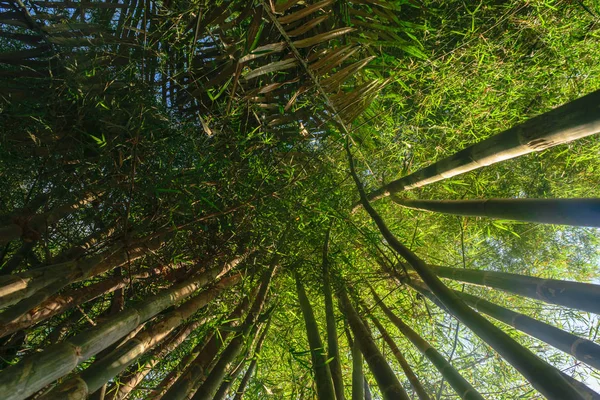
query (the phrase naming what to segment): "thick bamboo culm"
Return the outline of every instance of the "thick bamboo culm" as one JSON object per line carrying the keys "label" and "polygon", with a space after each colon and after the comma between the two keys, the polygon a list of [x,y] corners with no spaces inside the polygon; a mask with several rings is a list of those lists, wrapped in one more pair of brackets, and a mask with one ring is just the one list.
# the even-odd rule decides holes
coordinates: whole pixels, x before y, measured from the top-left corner
{"label": "thick bamboo culm", "polygon": [[[588,400],[600,400],[600,395],[590,388],[583,383],[575,379],[569,375],[561,371],[559,371],[563,379],[565,380],[578,391],[581,398]],[[424,290],[426,291],[421,292],[433,302],[441,308],[447,310],[443,304],[428,290]],[[423,283],[421,283],[421,287],[425,287]],[[460,292],[455,291],[458,296]],[[573,344],[577,346],[577,342]],[[415,285],[412,287],[416,289]],[[482,310],[480,311],[486,312]]]}
{"label": "thick bamboo culm", "polygon": [[600,314],[600,285],[585,283],[541,278],[501,272],[447,267],[430,265],[429,268],[439,277],[445,278],[467,283],[485,286],[553,304],[589,312]]}
{"label": "thick bamboo culm", "polygon": [[393,181],[368,194],[368,200],[376,200],[397,192],[420,187],[489,165],[526,154],[541,151],[554,146],[570,142],[600,132],[600,90],[598,90],[543,114],[528,120],[521,124],[481,141],[431,165],[402,178]]}
{"label": "thick bamboo culm", "polygon": [[347,139],[346,146],[351,175],[359,192],[361,203],[393,250],[405,259],[413,268],[436,296],[451,313],[488,344],[513,366],[541,393],[550,399],[562,400],[566,398],[573,399],[583,399],[581,392],[554,367],[538,357],[467,305],[442,282],[422,259],[399,241],[388,228],[385,222],[369,202],[365,193],[364,188],[356,172],[351,151]]}
{"label": "thick bamboo culm", "polygon": [[399,318],[392,310],[387,307],[374,291],[372,291],[373,296],[377,304],[389,319],[398,329],[436,368],[459,396],[462,400],[482,400],[484,399],[478,392],[440,353]]}
{"label": "thick bamboo culm", "polygon": [[600,227],[600,199],[594,198],[546,199],[526,199],[522,198],[508,199],[462,200],[422,200],[402,199],[397,196],[391,196],[392,201],[404,207],[416,209],[455,215],[480,217],[549,224],[595,227]]}
{"label": "thick bamboo culm", "polygon": [[[600,370],[600,345],[530,317],[508,309],[476,296],[463,292],[455,291],[455,293],[465,301],[470,306],[490,316],[531,336],[543,341],[560,350],[593,367]],[[432,300],[436,301],[435,297],[422,282],[411,279],[409,285]]]}
{"label": "thick bamboo culm", "polygon": [[352,386],[351,395],[352,400],[363,400],[368,398],[366,390],[366,382],[363,370],[363,357],[357,342],[353,340],[346,324],[344,328],[348,344],[351,350],[352,362]]}
{"label": "thick bamboo culm", "polygon": [[7,368],[0,373],[0,392],[5,394],[5,400],[15,400],[24,398],[33,394],[50,383],[69,373],[80,364],[109,346],[138,327],[142,323],[156,315],[165,309],[183,300],[191,295],[197,290],[228,272],[230,265],[223,267],[216,267],[152,296],[142,303],[118,313],[91,329],[55,345],[50,346],[43,352],[31,355],[18,363]]}
{"label": "thick bamboo culm", "polygon": [[[220,329],[217,334],[210,334],[205,341],[199,348],[195,348],[189,355],[190,360],[187,366],[182,360],[181,374],[175,378],[173,382],[164,384],[165,388],[164,393],[158,392],[152,392],[149,398],[153,399],[164,398],[171,400],[180,400],[190,398],[203,381],[207,375],[209,366],[217,354],[232,332],[231,329]],[[250,305],[250,300],[246,296],[230,314],[227,319],[229,322],[222,328],[235,328],[241,323],[240,319]],[[159,386],[163,385],[162,381]]]}
{"label": "thick bamboo culm", "polygon": [[329,365],[336,396],[336,400],[345,400],[342,371],[339,353],[338,337],[336,327],[336,321],[333,302],[333,298],[331,290],[328,255],[328,250],[330,231],[328,229],[323,248],[322,264],[323,282],[323,288],[325,303],[326,324],[327,336],[327,346]]}
{"label": "thick bamboo culm", "polygon": [[[90,285],[75,289],[70,290],[53,296],[42,302],[34,309],[18,318],[6,324],[0,326],[0,337],[2,337],[38,323],[98,297],[126,287],[132,280],[152,278],[164,273],[164,268],[156,268],[151,270],[141,271],[130,276],[115,276]],[[176,269],[171,273],[167,273],[163,276],[166,281],[171,281],[173,276],[180,272]]]}
{"label": "thick bamboo culm", "polygon": [[328,365],[324,346],[320,336],[318,326],[311,306],[307,295],[299,277],[296,275],[295,279],[298,299],[300,307],[305,323],[307,337],[310,348],[311,358],[318,400],[335,399],[335,391],[330,370]]}
{"label": "thick bamboo culm", "polygon": [[198,388],[192,398],[194,400],[212,400],[216,391],[223,380],[229,367],[239,355],[242,350],[244,345],[253,332],[258,328],[257,323],[267,301],[268,294],[273,276],[278,268],[278,256],[275,256],[269,269],[263,273],[261,280],[259,289],[255,299],[242,324],[242,330],[238,335],[233,338],[221,354],[219,358],[204,381]]}
{"label": "thick bamboo culm", "polygon": [[256,367],[259,355],[263,344],[265,340],[271,323],[271,319],[269,319],[258,340],[255,347],[251,362],[245,372],[239,384],[237,389],[233,400],[242,400],[246,388]]}
{"label": "thick bamboo culm", "polygon": [[354,336],[354,341],[358,346],[374,377],[379,387],[384,400],[396,400],[401,399],[408,400],[409,398],[406,392],[398,380],[394,372],[381,353],[374,341],[370,332],[352,305],[345,291],[340,291],[338,295],[341,307],[352,332]]}
{"label": "thick bamboo culm", "polygon": [[162,359],[184,342],[187,337],[195,330],[207,322],[210,318],[202,318],[187,324],[172,337],[165,339],[153,352],[150,358],[139,367],[123,376],[119,385],[110,387],[107,391],[105,398],[107,400],[123,400],[129,395],[158,364]]}
{"label": "thick bamboo culm", "polygon": [[420,400],[429,400],[431,399],[423,387],[402,353],[386,329],[384,328],[376,317],[369,313],[369,316],[384,340],[389,346],[404,372]]}
{"label": "thick bamboo culm", "polygon": [[50,399],[64,397],[75,388],[84,398],[97,390],[128,367],[146,352],[168,336],[173,330],[220,294],[223,290],[236,284],[242,279],[239,273],[230,277],[223,278],[209,289],[190,299],[176,309],[166,314],[163,319],[141,332],[79,374],[63,382],[44,397]]}

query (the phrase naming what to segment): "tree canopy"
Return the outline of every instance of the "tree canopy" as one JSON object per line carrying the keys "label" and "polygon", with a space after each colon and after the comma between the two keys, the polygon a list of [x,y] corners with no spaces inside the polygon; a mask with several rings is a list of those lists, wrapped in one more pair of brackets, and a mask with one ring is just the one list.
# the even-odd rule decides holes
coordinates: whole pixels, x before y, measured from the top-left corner
{"label": "tree canopy", "polygon": [[196,1],[146,0],[75,1],[5,0],[0,2],[0,192],[0,391],[6,399],[242,399],[429,399],[600,398],[600,271],[600,168],[600,4],[554,0],[481,2],[412,0],[200,0]]}

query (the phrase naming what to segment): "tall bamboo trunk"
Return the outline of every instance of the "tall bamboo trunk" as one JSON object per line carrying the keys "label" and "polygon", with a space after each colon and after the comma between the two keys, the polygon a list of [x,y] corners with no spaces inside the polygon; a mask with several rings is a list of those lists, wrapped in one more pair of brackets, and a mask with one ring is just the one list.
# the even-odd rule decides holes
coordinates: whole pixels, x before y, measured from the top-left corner
{"label": "tall bamboo trunk", "polygon": [[[356,173],[353,160],[348,141],[346,141],[346,147],[351,173],[359,192],[362,205],[371,217],[390,246],[409,263],[435,295],[453,315],[487,343],[522,374],[537,390],[550,399],[583,399],[580,391],[564,378],[561,372],[535,355],[489,321],[468,306],[444,284],[424,262],[394,236],[385,223],[369,202],[361,182]],[[600,90],[596,95],[600,96]]]}
{"label": "tall bamboo trunk", "polygon": [[[455,291],[455,293],[465,301],[470,306],[490,316],[531,336],[543,341],[560,350],[593,367],[600,370],[600,345],[593,342],[570,333],[520,313],[510,310],[486,300],[464,292]],[[413,279],[408,284],[416,290],[437,303],[437,300],[424,284]]]}
{"label": "tall bamboo trunk", "polygon": [[[583,398],[591,400],[600,400],[600,394],[599,394],[581,382],[575,379],[569,375],[561,371],[560,372],[561,376],[578,390]],[[427,290],[422,293],[431,300],[437,305],[444,310],[444,306],[432,295],[430,291]],[[589,347],[585,345],[587,343],[583,343],[585,350],[589,349]],[[425,285],[420,281],[421,288],[425,288]],[[578,347],[578,342],[574,343],[575,347]],[[510,312],[510,310],[503,309],[505,310]]]}
{"label": "tall bamboo trunk", "polygon": [[430,398],[400,350],[385,328],[384,328],[376,317],[369,313],[369,317],[377,328],[385,342],[387,343],[400,365],[414,390],[420,400],[430,400]]}
{"label": "tall bamboo trunk", "polygon": [[345,400],[343,380],[340,360],[335,317],[330,280],[328,254],[329,237],[331,229],[328,229],[323,248],[323,258],[322,262],[323,272],[323,287],[325,302],[327,337],[329,366],[337,400]]}
{"label": "tall bamboo trunk", "polygon": [[405,337],[409,339],[418,350],[432,363],[460,397],[465,400],[483,400],[483,398],[477,391],[441,354],[426,341],[422,338],[389,309],[377,295],[374,290],[372,291],[375,301],[388,318],[398,329]]}
{"label": "tall bamboo trunk", "polygon": [[212,318],[207,317],[190,322],[185,326],[171,338],[164,341],[154,351],[150,358],[143,363],[140,367],[132,371],[122,379],[120,385],[109,388],[107,392],[106,400],[120,400],[124,399],[133,391],[164,357],[181,345],[192,332]]}
{"label": "tall bamboo trunk", "polygon": [[64,397],[76,387],[78,393],[85,393],[86,397],[97,390],[132,364],[147,351],[152,348],[164,339],[182,323],[193,315],[200,309],[213,300],[225,289],[235,285],[242,279],[239,273],[230,277],[224,278],[207,290],[187,301],[155,324],[138,334],[133,338],[76,376],[63,382],[48,394],[48,399]]}
{"label": "tall bamboo trunk", "polygon": [[548,224],[600,227],[600,199],[595,198],[549,199],[497,199],[475,200],[420,200],[402,199],[396,196],[391,196],[393,202],[408,208],[437,212],[454,215],[471,216],[520,221]]}
{"label": "tall bamboo trunk", "polygon": [[209,270],[146,299],[143,303],[119,313],[102,323],[87,331],[72,337],[58,344],[49,347],[43,352],[31,355],[18,363],[7,368],[0,373],[0,392],[6,394],[6,400],[12,400],[24,398],[34,393],[48,384],[72,371],[78,365],[104,349],[133,330],[143,322],[153,317],[163,310],[192,295],[195,291],[218,278],[228,271],[228,265]]}
{"label": "tall bamboo trunk", "polygon": [[267,328],[263,329],[263,332],[259,337],[260,329],[258,326],[253,335],[252,343],[249,343],[247,347],[244,350],[243,356],[241,361],[235,366],[226,379],[224,379],[214,396],[213,400],[224,400],[228,393],[233,382],[237,377],[242,370],[249,358],[249,355],[253,347],[257,348],[262,337],[264,337],[264,333]]}
{"label": "tall bamboo trunk", "polygon": [[305,324],[308,341],[310,348],[311,357],[317,394],[318,399],[322,400],[329,399],[335,399],[335,391],[330,370],[327,362],[326,354],[322,343],[314,314],[304,288],[297,274],[295,278],[298,299]]}
{"label": "tall bamboo trunk", "polygon": [[399,382],[393,371],[377,347],[369,331],[361,319],[352,305],[345,291],[340,291],[339,295],[340,305],[342,309],[354,336],[354,340],[358,345],[374,377],[377,382],[384,399],[394,400],[401,399],[409,400],[409,397]]}
{"label": "tall bamboo trunk", "polygon": [[585,283],[541,278],[501,272],[436,266],[430,265],[429,267],[437,276],[462,282],[485,286],[505,291],[522,296],[539,300],[549,303],[594,313],[600,314],[600,285]]}
{"label": "tall bamboo trunk", "polygon": [[[64,293],[53,296],[42,302],[34,309],[18,318],[3,326],[0,326],[0,338],[18,330],[23,329],[36,324],[96,298],[123,288],[130,284],[133,279],[145,279],[156,276],[165,271],[159,267],[152,270],[136,273],[131,276],[119,276],[110,278],[91,285],[68,291]],[[165,275],[165,280],[170,281],[174,273],[169,273]]]}
{"label": "tall bamboo trunk", "polygon": [[[52,265],[18,274],[0,277],[0,307],[6,307],[24,300],[45,288],[49,288],[51,286],[61,288],[73,283],[99,275],[113,269],[130,263],[144,256],[150,251],[158,250],[167,236],[152,236],[149,240],[141,239],[127,248],[121,243],[117,243],[107,250],[99,254],[80,260],[73,260],[66,262]],[[26,301],[11,312],[10,318],[15,319],[22,315],[36,305],[43,301],[59,289],[53,291],[48,290],[44,291],[33,300]]]}
{"label": "tall bamboo trunk", "polygon": [[165,383],[166,391],[162,394],[153,392],[149,397],[152,399],[165,398],[171,400],[189,399],[195,392],[202,383],[208,374],[209,367],[215,357],[232,332],[231,328],[238,327],[241,323],[240,319],[250,305],[249,297],[245,297],[227,318],[229,324],[218,330],[218,334],[211,334],[203,345],[194,349],[189,355],[191,359],[187,367],[183,361],[181,374],[171,383]]}
{"label": "tall bamboo trunk", "polygon": [[351,338],[350,332],[346,329],[346,334],[351,351],[352,359],[352,390],[351,392],[352,400],[363,400],[365,397],[365,379],[363,369],[363,357],[361,351],[357,342]]}
{"label": "tall bamboo trunk", "polygon": [[468,147],[427,167],[385,185],[366,196],[368,200],[376,200],[394,193],[419,187],[502,161],[526,154],[543,150],[600,132],[600,90],[598,90],[543,114],[528,120],[523,123]]}
{"label": "tall bamboo trunk", "polygon": [[39,307],[44,301],[68,285],[81,280],[92,277],[129,263],[144,256],[149,251],[156,250],[163,244],[163,239],[157,238],[146,243],[127,249],[120,250],[112,254],[107,257],[102,255],[70,264],[68,268],[61,269],[61,264],[44,268],[49,268],[42,272],[43,276],[28,283],[25,289],[7,296],[12,301],[16,300],[18,296],[27,295],[16,304],[0,314],[0,326],[16,322],[35,308]]}
{"label": "tall bamboo trunk", "polygon": [[[183,357],[179,362],[159,384],[152,390],[148,396],[148,399],[156,400],[160,399],[167,390],[179,379],[181,375],[204,349],[206,345],[214,336],[214,331],[205,336],[200,343],[195,346],[192,351]],[[232,318],[228,318],[229,321]]]}
{"label": "tall bamboo trunk", "polygon": [[270,318],[259,338],[254,350],[254,353],[251,361],[241,381],[240,382],[233,400],[242,400],[246,387],[251,378],[254,371],[255,370],[262,346],[265,340],[271,323],[271,319]]}
{"label": "tall bamboo trunk", "polygon": [[212,400],[215,393],[222,382],[230,365],[239,355],[244,345],[257,326],[258,319],[265,305],[272,278],[277,269],[278,256],[276,257],[271,266],[263,275],[257,296],[242,325],[243,328],[241,333],[232,339],[209,374],[206,379],[198,389],[192,398],[194,400]]}

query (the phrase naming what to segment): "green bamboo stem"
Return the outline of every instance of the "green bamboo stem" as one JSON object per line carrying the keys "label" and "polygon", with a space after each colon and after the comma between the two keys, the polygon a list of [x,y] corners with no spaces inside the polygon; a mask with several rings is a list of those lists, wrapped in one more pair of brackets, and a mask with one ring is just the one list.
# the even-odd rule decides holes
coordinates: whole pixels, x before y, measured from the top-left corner
{"label": "green bamboo stem", "polygon": [[468,400],[483,400],[483,398],[478,392],[438,351],[422,338],[387,307],[372,289],[373,296],[377,304],[389,319],[398,329],[436,368],[448,382],[461,399]]}
{"label": "green bamboo stem", "polygon": [[154,399],[164,398],[171,400],[189,399],[204,380],[208,374],[208,370],[215,357],[232,332],[231,328],[238,327],[241,322],[240,319],[250,305],[249,298],[245,297],[232,312],[227,318],[229,322],[223,328],[225,329],[219,329],[218,334],[212,333],[206,339],[205,343],[196,347],[189,355],[190,361],[182,361],[181,372],[179,376],[171,383],[161,383],[165,388],[162,395],[160,391],[152,392],[149,398]]}
{"label": "green bamboo stem", "polygon": [[369,313],[369,316],[387,344],[396,358],[420,400],[430,400],[430,398],[400,350],[386,329],[384,328],[376,317]]}
{"label": "green bamboo stem", "polygon": [[[260,327],[256,329],[252,343],[245,348],[243,358],[234,369],[230,372],[228,376],[221,384],[215,395],[213,400],[224,400],[228,393],[233,382],[242,370],[244,365],[249,359],[249,355],[253,347],[255,348],[252,362],[256,360],[256,351],[259,351],[266,336],[266,331],[270,322],[270,317],[267,326],[261,332]],[[246,372],[252,369],[249,367]]]}
{"label": "green bamboo stem", "polygon": [[126,250],[122,249],[114,253],[109,249],[110,255],[100,255],[79,262],[75,262],[64,268],[60,268],[62,264],[46,267],[41,277],[30,282],[25,289],[1,299],[6,301],[8,299],[12,302],[21,297],[19,302],[0,314],[0,326],[4,326],[15,322],[25,316],[67,285],[87,278],[92,277],[129,263],[143,257],[147,252],[158,249],[163,244],[163,239],[157,238],[150,241],[132,247]]}
{"label": "green bamboo stem", "polygon": [[[526,333],[531,336],[543,341],[560,350],[593,367],[600,370],[600,345],[593,342],[570,333],[520,313],[508,309],[476,296],[463,292],[453,291],[460,297],[470,306],[516,329]],[[409,283],[409,285],[429,298],[434,299],[435,297],[427,288],[424,284],[413,279]]]}
{"label": "green bamboo stem", "polygon": [[600,285],[586,283],[540,278],[503,272],[456,268],[430,265],[429,268],[439,277],[455,280],[462,282],[490,287],[526,297],[543,301],[548,303],[600,314]]}
{"label": "green bamboo stem", "polygon": [[431,165],[402,178],[393,181],[370,193],[367,197],[371,202],[386,196],[402,191],[420,187],[489,165],[526,154],[542,151],[551,147],[596,134],[600,131],[600,90],[582,97],[529,120],[523,123],[477,143]]}
{"label": "green bamboo stem", "polygon": [[223,380],[229,367],[239,355],[244,345],[253,332],[257,327],[258,319],[267,301],[267,296],[273,276],[277,269],[278,258],[276,257],[271,266],[263,275],[258,293],[242,325],[243,328],[241,333],[232,339],[220,356],[218,361],[211,370],[205,381],[199,387],[192,398],[192,400],[212,400],[216,391]]}
{"label": "green bamboo stem", "polygon": [[310,349],[317,394],[317,398],[321,400],[330,399],[335,399],[335,391],[330,370],[327,364],[326,354],[319,333],[319,331],[313,311],[303,286],[297,274],[295,278],[298,298],[301,310],[305,323],[306,331]]}
{"label": "green bamboo stem", "polygon": [[370,204],[361,182],[356,173],[353,160],[348,141],[346,141],[346,147],[351,173],[359,192],[362,205],[371,217],[390,246],[409,263],[439,300],[444,304],[447,309],[478,336],[487,343],[512,365],[539,391],[548,398],[560,400],[567,398],[572,399],[582,399],[581,394],[558,370],[536,356],[482,316],[473,310],[449,289],[441,281],[429,267],[415,254],[400,242],[391,232],[381,217]]}
{"label": "green bamboo stem", "polygon": [[106,400],[123,400],[129,395],[158,364],[162,359],[184,342],[187,337],[196,329],[212,318],[208,317],[193,321],[185,326],[173,337],[162,342],[153,352],[152,356],[141,366],[125,376],[121,381],[117,388],[115,385],[107,390]]}
{"label": "green bamboo stem", "polygon": [[455,215],[483,217],[548,224],[600,227],[600,199],[596,198],[558,199],[498,199],[476,200],[420,200],[402,199],[392,195],[392,201],[404,207]]}
{"label": "green bamboo stem", "polygon": [[364,398],[365,386],[364,386],[363,359],[358,343],[354,341],[351,347],[352,355],[352,400],[363,400]]}
{"label": "green bamboo stem", "polygon": [[200,309],[213,300],[225,289],[235,285],[242,279],[239,273],[220,280],[209,289],[190,299],[149,328],[141,332],[118,348],[96,362],[81,373],[63,382],[48,394],[49,398],[58,398],[63,397],[76,385],[82,385],[78,388],[78,392],[90,394],[99,389],[111,379],[118,375],[145,353],[163,340],[182,323],[193,315]]}
{"label": "green bamboo stem", "polygon": [[339,347],[337,337],[336,323],[331,289],[328,256],[328,247],[329,243],[330,229],[328,229],[323,248],[323,258],[322,262],[323,272],[323,287],[325,302],[326,323],[328,351],[329,366],[337,400],[345,400],[343,380],[339,352]]}
{"label": "green bamboo stem", "polygon": [[[580,392],[581,396],[586,399],[593,400],[600,400],[600,395],[593,390],[588,387],[584,384],[578,381],[565,373],[560,371],[561,376]],[[421,282],[419,287],[424,289],[421,293],[423,294],[442,309],[445,309],[444,305],[428,290],[426,289],[424,284]],[[415,286],[411,285],[416,291],[419,286],[415,282]],[[461,292],[455,291],[458,295],[462,296]],[[578,345],[577,341],[576,343],[572,343],[576,346]],[[509,310],[503,309],[506,311],[513,313]],[[560,337],[565,338],[562,334]],[[578,340],[580,338],[574,337]],[[528,322],[526,321],[520,321],[523,322]],[[469,296],[464,296],[467,298]],[[481,311],[485,312],[483,309]],[[569,340],[568,338],[565,339]]]}
{"label": "green bamboo stem", "polygon": [[150,297],[142,303],[121,312],[111,317],[104,322],[83,333],[74,336],[58,344],[50,346],[43,352],[31,355],[18,363],[7,368],[0,373],[0,393],[5,393],[5,400],[14,400],[26,397],[72,371],[81,363],[98,353],[130,332],[144,322],[169,307],[192,295],[195,291],[218,278],[227,272],[229,265],[214,268]]}
{"label": "green bamboo stem", "polygon": [[271,319],[269,318],[264,329],[263,330],[256,344],[253,355],[252,359],[237,389],[233,400],[242,400],[246,387],[249,382],[254,371],[256,367],[262,346],[267,336],[268,331],[271,323]]}
{"label": "green bamboo stem", "polygon": [[407,394],[399,382],[393,371],[377,347],[369,331],[361,319],[352,305],[346,293],[342,290],[339,294],[340,305],[342,309],[354,336],[354,342],[357,343],[376,381],[385,400],[409,399]]}
{"label": "green bamboo stem", "polygon": [[[0,327],[0,338],[7,335],[36,324],[84,303],[92,300],[102,295],[110,293],[125,287],[130,283],[132,279],[144,279],[158,275],[162,273],[162,269],[157,268],[152,270],[136,273],[130,277],[128,276],[119,276],[110,278],[91,285],[72,290],[53,296],[42,302],[35,309],[8,323]],[[166,274],[165,279],[170,282],[170,276],[175,274]]]}
{"label": "green bamboo stem", "polygon": [[[135,243],[125,248],[122,243],[118,243],[102,253],[80,260],[73,260],[66,262],[52,265],[18,274],[0,277],[0,308],[10,306],[59,281],[64,281],[63,286],[96,276],[132,262],[144,256],[150,251],[158,250],[167,236],[158,236],[147,240],[141,239]],[[26,306],[22,306],[15,310],[15,314],[10,316],[15,319],[29,310]],[[46,291],[45,296],[51,296],[52,292]],[[38,300],[38,304],[48,297]]]}

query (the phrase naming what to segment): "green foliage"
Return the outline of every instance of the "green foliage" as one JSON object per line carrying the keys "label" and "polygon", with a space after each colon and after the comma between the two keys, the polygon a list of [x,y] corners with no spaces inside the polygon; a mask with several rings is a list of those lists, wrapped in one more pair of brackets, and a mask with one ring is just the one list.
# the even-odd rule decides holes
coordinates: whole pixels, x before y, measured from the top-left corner
{"label": "green foliage", "polygon": [[[600,88],[599,10],[581,2],[552,1],[473,3],[458,1],[337,1],[292,25],[295,30],[319,16],[328,18],[291,40],[309,39],[345,25],[357,30],[299,50],[312,66],[347,43],[357,50],[334,66],[315,68],[321,82],[368,56],[374,58],[363,68],[331,84],[323,94],[299,64],[287,69],[275,68],[293,55],[268,47],[284,42],[258,2],[148,2],[151,8],[103,9],[31,8],[32,18],[40,24],[37,28],[11,27],[6,33],[40,33],[53,44],[41,55],[0,64],[0,178],[0,219],[5,226],[18,214],[42,213],[80,198],[88,191],[102,192],[98,198],[42,231],[13,272],[18,273],[62,262],[63,252],[83,244],[94,232],[100,235],[79,257],[97,255],[115,243],[129,243],[166,230],[171,235],[161,248],[121,267],[123,274],[140,273],[159,266],[194,271],[249,251],[251,255],[239,268],[246,276],[242,287],[218,299],[198,315],[217,315],[159,363],[132,395],[143,399],[236,305],[277,252],[282,267],[273,284],[271,304],[275,304],[270,330],[260,355],[257,370],[246,391],[245,398],[310,398],[314,395],[309,348],[294,286],[293,273],[301,275],[322,335],[325,331],[320,254],[325,232],[332,223],[330,258],[335,290],[347,285],[371,307],[367,283],[373,286],[397,314],[444,355],[486,397],[497,399],[540,398],[528,382],[470,331],[432,303],[388,278],[376,260],[399,261],[364,211],[349,212],[357,197],[344,152],[340,120],[350,128],[360,175],[367,189],[374,189],[532,117]],[[598,283],[598,230],[451,216],[403,209],[384,199],[375,205],[397,237],[428,263]],[[509,197],[600,197],[599,137],[590,138],[494,165],[402,194],[410,198],[447,199]],[[109,293],[22,331],[21,344],[16,334],[2,340],[17,351],[2,353],[3,368],[48,345],[53,331],[67,325],[69,337],[89,329],[93,322],[106,317],[114,295]],[[552,306],[495,290],[445,281],[453,289],[466,291],[599,343],[597,315]],[[375,309],[430,395],[457,397],[431,364]],[[499,323],[512,337],[552,364],[598,389],[598,372],[543,343]],[[173,284],[161,275],[156,280],[134,279],[125,289],[125,308]],[[349,398],[352,362],[342,314],[337,312],[342,370]],[[0,266],[4,269],[26,243],[13,240],[0,249]],[[376,332],[375,340],[409,392],[410,384]],[[33,46],[2,36],[1,53],[25,50]],[[89,285],[111,277],[111,272],[70,285],[64,291]],[[288,10],[276,10],[279,18],[302,9],[307,2],[298,2]],[[41,195],[48,195],[34,210],[20,210]],[[267,66],[272,70],[248,80],[248,73]],[[321,96],[326,95],[339,112],[339,121]],[[372,376],[365,369],[372,391],[379,393]]]}

